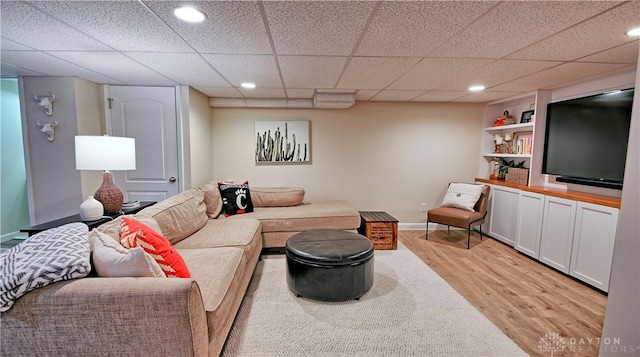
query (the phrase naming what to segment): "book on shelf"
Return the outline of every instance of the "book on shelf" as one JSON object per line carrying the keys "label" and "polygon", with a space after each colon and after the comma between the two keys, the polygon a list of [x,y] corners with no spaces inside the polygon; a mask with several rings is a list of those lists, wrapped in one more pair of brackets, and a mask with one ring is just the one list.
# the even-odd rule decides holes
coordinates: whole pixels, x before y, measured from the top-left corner
{"label": "book on shelf", "polygon": [[136,208],[140,206],[140,202],[138,201],[131,201],[129,202],[124,202],[122,206],[122,209],[129,209]]}

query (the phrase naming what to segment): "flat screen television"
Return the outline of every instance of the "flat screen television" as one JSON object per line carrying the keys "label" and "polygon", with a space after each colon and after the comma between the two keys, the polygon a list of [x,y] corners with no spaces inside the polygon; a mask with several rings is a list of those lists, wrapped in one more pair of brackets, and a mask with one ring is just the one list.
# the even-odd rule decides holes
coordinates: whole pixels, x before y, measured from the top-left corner
{"label": "flat screen television", "polygon": [[551,103],[547,107],[547,119],[542,170],[544,174],[558,175],[556,181],[617,189],[622,189],[634,91],[632,87],[626,90],[609,92],[586,97]]}

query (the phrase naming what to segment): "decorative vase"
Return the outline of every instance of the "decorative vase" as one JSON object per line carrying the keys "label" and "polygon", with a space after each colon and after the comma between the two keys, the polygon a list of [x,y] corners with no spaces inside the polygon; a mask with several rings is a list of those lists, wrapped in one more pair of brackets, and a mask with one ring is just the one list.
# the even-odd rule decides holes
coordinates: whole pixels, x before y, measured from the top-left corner
{"label": "decorative vase", "polygon": [[88,196],[88,197],[80,206],[80,216],[83,221],[94,221],[100,218],[104,215],[104,209],[102,204],[92,196]]}

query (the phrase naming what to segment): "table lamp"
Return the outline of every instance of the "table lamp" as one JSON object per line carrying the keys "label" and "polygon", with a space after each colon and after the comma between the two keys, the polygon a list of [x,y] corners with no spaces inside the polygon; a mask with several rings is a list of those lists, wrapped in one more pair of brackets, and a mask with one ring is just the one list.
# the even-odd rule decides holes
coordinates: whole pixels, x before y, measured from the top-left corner
{"label": "table lamp", "polygon": [[122,192],[113,182],[112,174],[109,170],[132,170],[136,169],[135,139],[131,138],[110,136],[75,136],[75,147],[76,169],[81,170],[98,170],[103,171],[103,180],[102,184],[94,194],[94,198],[103,204],[105,214],[113,214],[121,212],[124,197]]}

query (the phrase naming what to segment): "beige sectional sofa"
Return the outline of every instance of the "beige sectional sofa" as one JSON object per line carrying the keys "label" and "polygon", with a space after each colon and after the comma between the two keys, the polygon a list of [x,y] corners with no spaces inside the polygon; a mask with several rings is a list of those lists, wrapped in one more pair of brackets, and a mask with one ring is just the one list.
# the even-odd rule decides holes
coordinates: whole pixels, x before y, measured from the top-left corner
{"label": "beige sectional sofa", "polygon": [[[10,310],[2,313],[2,336],[1,351],[3,356],[62,355],[118,355],[217,356],[221,352],[264,246],[284,246],[287,238],[297,232],[312,229],[342,229],[354,231],[360,223],[358,212],[343,201],[310,203],[278,207],[278,197],[286,198],[280,204],[288,204],[287,189],[263,188],[264,195],[258,187],[252,195],[257,206],[255,212],[229,217],[212,218],[221,207],[216,186],[211,184],[184,192],[143,210],[131,217],[162,233],[178,251],[191,273],[191,278],[116,277],[90,277],[55,283],[32,291],[18,299]],[[115,239],[119,239],[120,218],[97,228]]]}

